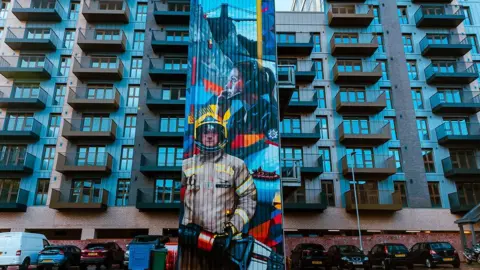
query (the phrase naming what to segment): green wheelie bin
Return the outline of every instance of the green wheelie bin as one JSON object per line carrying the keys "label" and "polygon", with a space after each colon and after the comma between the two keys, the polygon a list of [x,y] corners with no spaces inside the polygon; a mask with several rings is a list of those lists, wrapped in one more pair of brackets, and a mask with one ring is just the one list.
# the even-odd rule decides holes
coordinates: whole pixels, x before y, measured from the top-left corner
{"label": "green wheelie bin", "polygon": [[168,252],[169,251],[165,248],[161,248],[159,249],[155,249],[151,251],[151,269],[154,270],[165,270],[166,266],[166,260]]}

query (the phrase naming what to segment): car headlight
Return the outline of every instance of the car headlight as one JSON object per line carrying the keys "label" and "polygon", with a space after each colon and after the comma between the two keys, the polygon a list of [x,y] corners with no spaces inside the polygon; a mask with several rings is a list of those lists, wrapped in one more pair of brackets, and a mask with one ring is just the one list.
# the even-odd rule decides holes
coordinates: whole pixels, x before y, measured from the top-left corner
{"label": "car headlight", "polygon": [[362,260],[367,261],[370,259],[368,257],[363,257],[365,258]]}
{"label": "car headlight", "polygon": [[351,260],[347,257],[342,257],[341,260],[348,261],[349,261]]}

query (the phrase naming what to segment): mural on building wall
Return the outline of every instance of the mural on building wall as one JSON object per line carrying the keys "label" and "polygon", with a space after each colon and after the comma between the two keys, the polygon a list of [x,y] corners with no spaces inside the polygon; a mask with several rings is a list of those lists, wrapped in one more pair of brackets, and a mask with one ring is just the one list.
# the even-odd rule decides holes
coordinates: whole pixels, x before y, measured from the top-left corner
{"label": "mural on building wall", "polygon": [[191,0],[191,10],[188,89],[187,93],[186,122],[181,198],[183,203],[180,216],[178,269],[284,269],[284,244],[282,224],[281,182],[280,177],[278,99],[276,84],[276,64],[275,15],[274,0]]}

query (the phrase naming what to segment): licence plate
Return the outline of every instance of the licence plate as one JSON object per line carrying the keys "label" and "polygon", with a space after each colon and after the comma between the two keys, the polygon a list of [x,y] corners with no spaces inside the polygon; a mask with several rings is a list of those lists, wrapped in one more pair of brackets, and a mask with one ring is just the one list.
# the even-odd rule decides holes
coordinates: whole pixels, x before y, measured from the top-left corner
{"label": "licence plate", "polygon": [[404,254],[395,254],[395,257],[402,258],[407,256]]}
{"label": "licence plate", "polygon": [[99,254],[97,253],[88,253],[88,256],[96,256]]}
{"label": "licence plate", "polygon": [[352,264],[357,265],[361,265],[364,263],[360,262],[357,262],[357,261]]}
{"label": "licence plate", "polygon": [[322,261],[312,261],[312,264],[315,265],[321,265],[322,263]]}
{"label": "licence plate", "polygon": [[42,260],[42,262],[47,263],[53,263],[53,260],[48,259],[46,260]]}
{"label": "licence plate", "polygon": [[448,262],[453,261],[453,258],[444,258],[443,261],[447,261]]}

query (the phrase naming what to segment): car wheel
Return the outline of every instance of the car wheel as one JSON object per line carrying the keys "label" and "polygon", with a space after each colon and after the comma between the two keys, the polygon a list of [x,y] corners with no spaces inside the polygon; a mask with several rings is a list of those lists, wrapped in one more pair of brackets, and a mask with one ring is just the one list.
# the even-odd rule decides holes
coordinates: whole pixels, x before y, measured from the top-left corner
{"label": "car wheel", "polygon": [[435,264],[429,259],[431,258],[427,258],[425,262],[425,266],[428,268],[430,268],[430,269],[435,267]]}
{"label": "car wheel", "polygon": [[390,268],[389,263],[384,260],[382,260],[381,267],[382,265],[382,269],[387,270],[391,269]]}
{"label": "car wheel", "polygon": [[102,265],[96,265],[96,270],[101,270]]}
{"label": "car wheel", "polygon": [[408,264],[407,268],[411,270],[412,269],[414,268],[414,265],[412,264]]}
{"label": "car wheel", "polygon": [[64,266],[59,267],[59,270],[69,270],[71,265],[70,261],[66,261],[63,265]]}
{"label": "car wheel", "polygon": [[338,263],[337,267],[335,267],[339,270],[342,270],[343,268],[341,264],[342,263]]}
{"label": "car wheel", "polygon": [[88,266],[86,265],[80,264],[80,270],[87,270]]}
{"label": "car wheel", "polygon": [[[42,266],[37,265],[36,269],[39,270],[43,270],[46,269]],[[2,270],[3,270],[3,269],[2,268]]]}
{"label": "car wheel", "polygon": [[455,268],[459,268],[460,266],[460,262],[456,262],[458,263],[454,263],[453,266]]}
{"label": "car wheel", "polygon": [[111,270],[112,268],[112,264],[114,263],[111,262],[109,262],[105,264],[105,268],[108,270]]}
{"label": "car wheel", "polygon": [[19,270],[28,270],[30,263],[30,258],[26,257],[28,258],[25,258],[22,264],[19,268]]}

